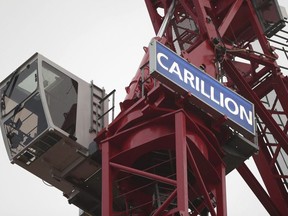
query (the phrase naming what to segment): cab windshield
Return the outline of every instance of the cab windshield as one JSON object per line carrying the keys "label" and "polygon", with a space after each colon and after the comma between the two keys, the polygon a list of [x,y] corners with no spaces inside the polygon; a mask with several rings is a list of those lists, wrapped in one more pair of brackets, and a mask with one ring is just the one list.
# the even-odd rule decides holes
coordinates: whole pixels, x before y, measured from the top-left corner
{"label": "cab windshield", "polygon": [[7,114],[16,107],[19,106],[25,100],[33,93],[34,93],[37,88],[37,61],[36,61],[31,64],[27,66],[24,70],[19,73],[17,71],[12,74],[10,79],[5,86],[1,89],[2,95],[1,103],[2,109],[2,116],[5,116]]}

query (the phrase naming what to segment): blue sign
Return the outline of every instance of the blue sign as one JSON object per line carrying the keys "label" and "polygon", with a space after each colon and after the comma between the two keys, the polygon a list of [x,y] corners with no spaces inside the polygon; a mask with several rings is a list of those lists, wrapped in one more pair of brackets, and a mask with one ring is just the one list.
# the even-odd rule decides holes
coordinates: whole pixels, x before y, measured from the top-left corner
{"label": "blue sign", "polygon": [[196,67],[154,39],[150,45],[149,49],[150,61],[150,74],[171,88],[181,93],[191,93],[191,102],[192,102],[210,114],[223,115],[227,117],[229,125],[234,127],[240,132],[247,134],[248,131],[250,135],[255,135],[255,118],[254,105],[249,101],[223,85],[200,69]]}

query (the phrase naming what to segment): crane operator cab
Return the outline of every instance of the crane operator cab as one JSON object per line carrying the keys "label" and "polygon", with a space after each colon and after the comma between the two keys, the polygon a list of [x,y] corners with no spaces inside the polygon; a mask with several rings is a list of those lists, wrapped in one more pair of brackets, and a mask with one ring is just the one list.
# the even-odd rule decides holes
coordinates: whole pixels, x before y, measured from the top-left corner
{"label": "crane operator cab", "polygon": [[93,83],[89,84],[70,73],[49,60],[40,54],[36,53],[0,84],[1,96],[1,128],[4,141],[10,160],[54,186],[63,191],[65,195],[75,194],[75,185],[72,180],[88,177],[100,169],[100,165],[95,162],[89,162],[89,157],[98,150],[94,141],[97,132],[108,124],[108,116],[103,114],[107,112],[109,103],[104,89],[96,87]]}

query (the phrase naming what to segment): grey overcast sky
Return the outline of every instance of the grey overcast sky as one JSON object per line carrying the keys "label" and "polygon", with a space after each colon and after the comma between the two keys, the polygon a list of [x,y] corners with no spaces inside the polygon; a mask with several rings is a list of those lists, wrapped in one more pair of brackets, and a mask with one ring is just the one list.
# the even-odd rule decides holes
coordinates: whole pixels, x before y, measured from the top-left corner
{"label": "grey overcast sky", "polygon": [[[114,0],[80,0],[0,0],[0,81],[11,73],[26,60],[36,52],[38,52],[54,62],[88,82],[94,80],[95,84],[109,91],[116,89],[116,105],[124,99],[125,95],[124,89],[133,77],[144,54],[143,48],[155,34],[145,5],[144,0],[128,0],[124,1]],[[16,165],[10,164],[1,136],[0,138],[0,209],[1,215],[10,216],[58,216],[63,215],[78,216],[78,208],[69,204],[61,192],[54,188],[47,186],[38,178]],[[268,215],[254,195],[247,187],[237,172],[233,172],[227,178],[228,215],[239,216],[247,215],[262,216]],[[288,10],[288,0],[281,0],[278,2]],[[253,165],[251,158],[248,163]]]}

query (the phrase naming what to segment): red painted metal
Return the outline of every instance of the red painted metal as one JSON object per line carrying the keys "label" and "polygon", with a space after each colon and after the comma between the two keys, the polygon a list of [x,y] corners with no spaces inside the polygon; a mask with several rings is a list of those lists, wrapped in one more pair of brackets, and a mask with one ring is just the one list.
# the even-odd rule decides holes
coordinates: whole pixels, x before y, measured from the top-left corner
{"label": "red painted metal", "polygon": [[[223,188],[223,180],[225,175],[224,162],[221,158],[223,154],[220,147],[219,140],[211,130],[207,127],[211,122],[204,112],[196,109],[190,104],[185,101],[175,100],[175,93],[160,84],[153,89],[146,96],[141,98],[117,117],[111,125],[97,137],[99,143],[102,150],[102,175],[103,179],[102,188],[102,215],[148,215],[154,211],[153,215],[190,215],[188,211],[202,213],[209,210],[213,215],[219,215],[220,210],[222,215],[226,215],[226,203],[222,201],[225,197],[225,188]],[[119,211],[113,211],[112,204],[116,205],[119,196],[127,206]],[[217,208],[218,214],[214,209],[216,200],[223,204]],[[117,196],[114,189],[111,189],[117,183]],[[114,201],[110,202],[112,196]]]}
{"label": "red painted metal", "polygon": [[[102,215],[108,216],[117,215],[176,215],[202,215],[227,216],[225,179],[226,171],[224,159],[226,154],[222,148],[234,134],[222,125],[226,118],[216,119],[191,104],[182,96],[150,77],[148,60],[149,54],[146,48],[146,53],[135,76],[127,88],[127,96],[121,105],[121,112],[113,122],[97,136],[96,140],[102,153]],[[208,74],[220,80],[224,77],[223,83],[254,103],[257,115],[259,152],[253,156],[268,193],[244,164],[238,167],[239,172],[263,205],[271,215],[288,215],[288,176],[282,173],[278,163],[280,153],[288,154],[287,122],[288,110],[288,78],[283,76],[276,61],[277,57],[262,28],[252,2],[240,0],[212,1],[204,0],[177,0],[173,15],[163,35],[157,39],[193,64],[200,67]],[[162,8],[166,15],[172,0],[145,0],[155,32],[159,32],[163,18],[157,11]],[[263,101],[270,93],[274,93],[274,101],[269,108]],[[262,51],[255,51],[253,41],[258,41]],[[281,126],[275,118],[279,116],[287,119]]]}
{"label": "red painted metal", "polygon": [[237,169],[240,174],[247,183],[256,196],[260,198],[259,201],[266,207],[267,211],[270,215],[280,216],[281,215],[279,211],[272,201],[271,203],[271,199],[269,196],[260,184],[258,180],[255,178],[253,174],[245,164],[244,164],[237,168]]}

